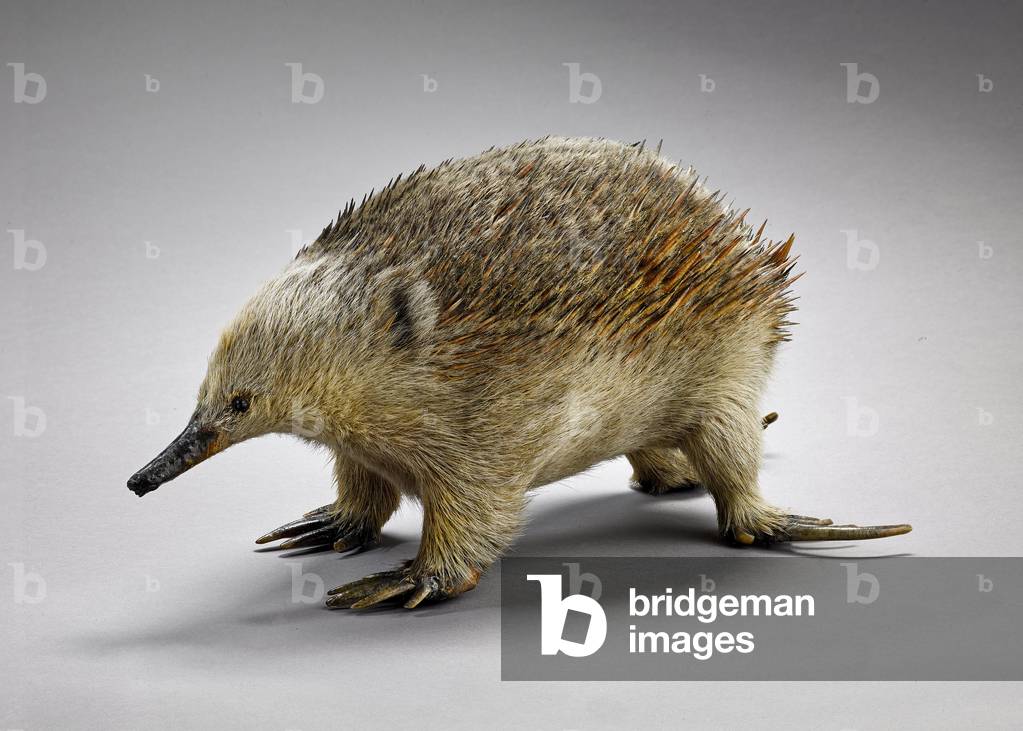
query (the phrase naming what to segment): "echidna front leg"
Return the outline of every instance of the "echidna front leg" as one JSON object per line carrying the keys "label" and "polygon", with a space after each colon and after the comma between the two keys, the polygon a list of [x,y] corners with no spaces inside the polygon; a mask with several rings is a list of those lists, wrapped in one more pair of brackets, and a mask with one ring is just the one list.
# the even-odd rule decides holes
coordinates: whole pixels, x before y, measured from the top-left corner
{"label": "echidna front leg", "polygon": [[386,602],[399,601],[408,609],[415,608],[425,601],[447,599],[475,588],[481,575],[512,541],[520,522],[525,490],[476,487],[464,489],[433,485],[421,487],[424,510],[423,532],[419,552],[415,559],[393,570],[381,572],[333,589],[327,602],[327,607],[362,609]]}
{"label": "echidna front leg", "polygon": [[286,524],[258,538],[255,543],[263,544],[286,538],[277,548],[283,549],[308,548],[332,548],[338,552],[370,547],[378,541],[381,529],[400,503],[400,493],[393,485],[359,465],[336,455],[334,472],[337,491],[337,501],[309,512],[299,519]]}
{"label": "echidna front leg", "polygon": [[719,530],[726,539],[745,545],[800,541],[856,540],[888,537],[908,533],[912,528],[907,524],[873,526],[833,525],[831,520],[786,513],[763,500],[757,485],[763,428],[762,421],[754,414],[737,410],[723,412],[699,425],[686,442],[684,449],[701,481],[713,498],[717,507]]}

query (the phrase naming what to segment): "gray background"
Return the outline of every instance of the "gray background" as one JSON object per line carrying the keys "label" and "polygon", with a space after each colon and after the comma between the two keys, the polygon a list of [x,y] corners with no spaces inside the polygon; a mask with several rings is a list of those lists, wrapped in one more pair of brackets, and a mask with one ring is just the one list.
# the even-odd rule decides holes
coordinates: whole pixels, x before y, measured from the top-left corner
{"label": "gray background", "polygon": [[[694,165],[778,237],[795,230],[804,276],[794,341],[784,348],[764,406],[783,416],[768,432],[762,488],[778,504],[846,521],[912,521],[914,533],[884,542],[798,549],[821,555],[1021,555],[1023,506],[1020,490],[1021,158],[1021,6],[1011,3],[517,3],[96,3],[4,1],[0,18],[0,198],[3,216],[0,417],[2,596],[2,727],[106,726],[312,728],[323,725],[580,728],[779,725],[824,729],[1021,724],[1019,688],[1010,684],[500,683],[497,571],[464,599],[414,613],[340,614],[292,599],[292,563],[252,547],[254,536],[331,498],[325,458],[290,440],[269,438],[241,445],[141,501],[123,483],[184,425],[218,331],[251,293],[291,258],[293,229],[312,238],[344,202],[417,165],[549,133],[663,141],[665,155]],[[615,461],[537,495],[517,555],[735,555],[716,542],[712,503],[704,496],[651,499],[626,490],[627,465]],[[333,586],[415,554],[420,514],[408,505],[386,528],[384,549],[347,558],[326,554],[302,557],[300,567]],[[880,97],[871,104],[847,104],[845,61],[879,77]],[[291,104],[291,61],[324,78],[325,94],[318,104]],[[603,94],[594,104],[570,103],[567,62],[599,76]],[[47,265],[35,271],[14,268],[14,235],[16,229],[47,247]],[[11,62],[48,81],[42,104],[16,104]],[[867,271],[848,268],[847,229],[877,245],[878,266]],[[36,437],[15,435],[17,399],[46,413],[46,429]],[[848,428],[848,397],[877,415],[877,432],[866,436]],[[45,581],[18,594],[19,571]],[[979,92],[977,73],[995,81],[992,92]],[[701,93],[699,73],[716,81],[713,93]],[[145,73],[160,80],[159,93],[146,93]],[[423,73],[438,84],[424,93]]]}

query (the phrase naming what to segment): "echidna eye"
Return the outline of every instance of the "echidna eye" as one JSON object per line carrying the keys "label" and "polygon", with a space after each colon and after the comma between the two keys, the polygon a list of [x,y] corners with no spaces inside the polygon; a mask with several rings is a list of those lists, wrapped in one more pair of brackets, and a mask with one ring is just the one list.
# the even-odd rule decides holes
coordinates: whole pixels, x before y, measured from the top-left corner
{"label": "echidna eye", "polygon": [[232,410],[239,413],[243,413],[247,411],[249,407],[249,402],[247,398],[241,397],[240,396],[234,398],[231,403]]}

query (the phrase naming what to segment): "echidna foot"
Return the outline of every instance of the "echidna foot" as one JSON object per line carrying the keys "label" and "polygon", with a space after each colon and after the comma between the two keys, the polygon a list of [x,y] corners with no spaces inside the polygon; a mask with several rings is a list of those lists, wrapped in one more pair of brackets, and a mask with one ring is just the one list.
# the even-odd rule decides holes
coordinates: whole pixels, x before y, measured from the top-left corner
{"label": "echidna foot", "polygon": [[301,518],[281,526],[257,539],[256,544],[263,544],[282,539],[288,539],[275,547],[284,550],[299,548],[311,548],[324,550],[330,547],[339,552],[374,546],[380,537],[378,532],[368,528],[356,526],[347,520],[333,515],[334,505],[330,503],[307,513]]}
{"label": "echidna foot", "polygon": [[630,488],[647,495],[656,496],[679,492],[687,492],[695,490],[701,486],[696,480],[687,480],[675,485],[667,485],[657,480],[639,479],[634,476],[630,482]]}
{"label": "echidna foot", "polygon": [[396,569],[375,573],[361,579],[335,588],[330,591],[326,604],[329,608],[365,609],[386,602],[402,601],[405,609],[413,609],[425,601],[447,599],[475,588],[479,578],[478,572],[464,582],[456,583],[442,580],[438,575],[417,573],[410,560]]}
{"label": "echidna foot", "polygon": [[736,527],[725,530],[725,537],[732,542],[742,545],[767,545],[786,542],[862,540],[889,537],[911,532],[912,527],[907,524],[868,526],[860,526],[853,524],[834,525],[831,520],[793,514],[784,515],[781,526],[758,528],[747,530]]}

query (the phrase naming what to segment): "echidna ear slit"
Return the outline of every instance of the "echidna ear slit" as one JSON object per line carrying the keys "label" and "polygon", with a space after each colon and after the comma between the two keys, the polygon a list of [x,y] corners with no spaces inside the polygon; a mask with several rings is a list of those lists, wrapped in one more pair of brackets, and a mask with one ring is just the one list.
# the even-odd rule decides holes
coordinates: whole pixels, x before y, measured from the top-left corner
{"label": "echidna ear slit", "polygon": [[416,340],[416,332],[413,311],[408,292],[403,288],[398,288],[390,293],[392,316],[390,328],[393,346],[400,349],[410,347]]}
{"label": "echidna ear slit", "polygon": [[426,281],[403,269],[394,268],[385,271],[378,275],[373,307],[373,319],[386,334],[389,344],[396,349],[411,349],[429,343],[437,318],[438,311],[433,291]]}

